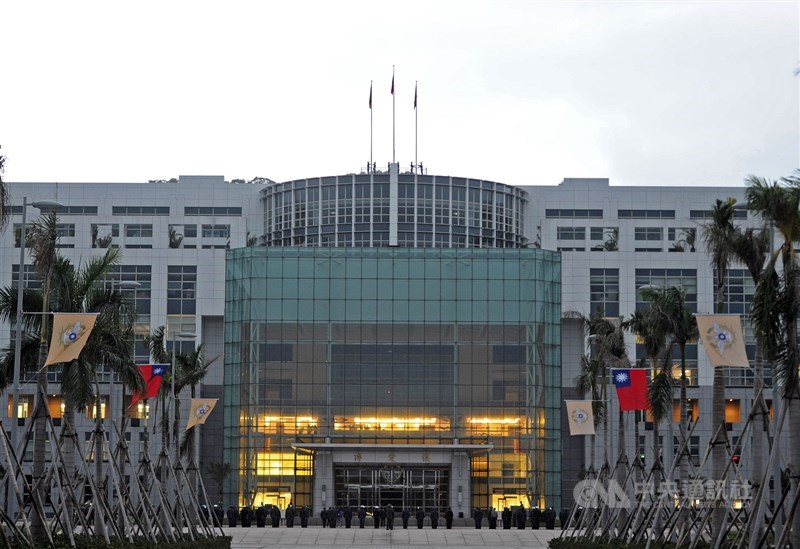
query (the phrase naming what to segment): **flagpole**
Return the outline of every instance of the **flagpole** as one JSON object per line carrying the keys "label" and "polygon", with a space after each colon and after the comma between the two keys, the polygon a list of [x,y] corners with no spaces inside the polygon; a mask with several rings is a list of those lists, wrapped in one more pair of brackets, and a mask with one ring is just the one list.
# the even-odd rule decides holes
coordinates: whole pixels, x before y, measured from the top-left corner
{"label": "flagpole", "polygon": [[417,88],[419,82],[415,81],[415,95],[414,99],[415,121],[415,156],[414,163],[418,168],[418,121],[417,98]]}
{"label": "flagpole", "polygon": [[395,114],[395,96],[394,89],[395,71],[395,67],[393,64],[392,90],[391,88],[392,93],[393,109],[393,152],[392,163],[396,163],[396,155],[395,153],[396,149]]}
{"label": "flagpole", "polygon": [[372,91],[373,83],[371,79],[370,88],[369,104],[370,114],[370,152],[369,163],[367,173],[371,173],[373,157],[373,122],[372,99]]}

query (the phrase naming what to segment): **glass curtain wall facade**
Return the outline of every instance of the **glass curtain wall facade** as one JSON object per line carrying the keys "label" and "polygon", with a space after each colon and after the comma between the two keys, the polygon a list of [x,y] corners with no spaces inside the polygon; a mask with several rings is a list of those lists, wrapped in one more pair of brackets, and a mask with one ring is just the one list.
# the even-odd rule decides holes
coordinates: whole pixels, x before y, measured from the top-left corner
{"label": "glass curtain wall facade", "polygon": [[386,505],[463,506],[468,517],[470,508],[518,504],[560,506],[560,254],[539,249],[447,249],[259,247],[228,250],[226,267],[224,457],[233,469],[224,489],[225,504],[264,503],[326,506]]}

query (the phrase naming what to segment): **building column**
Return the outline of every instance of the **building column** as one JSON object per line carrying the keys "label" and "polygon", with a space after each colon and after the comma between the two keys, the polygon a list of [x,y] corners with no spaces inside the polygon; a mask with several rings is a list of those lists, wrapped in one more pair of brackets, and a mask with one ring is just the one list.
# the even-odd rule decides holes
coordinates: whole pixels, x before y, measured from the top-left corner
{"label": "building column", "polygon": [[398,183],[399,185],[399,163],[390,163],[389,168],[389,198],[390,202],[389,207],[389,246],[398,246],[398,214],[399,192]]}

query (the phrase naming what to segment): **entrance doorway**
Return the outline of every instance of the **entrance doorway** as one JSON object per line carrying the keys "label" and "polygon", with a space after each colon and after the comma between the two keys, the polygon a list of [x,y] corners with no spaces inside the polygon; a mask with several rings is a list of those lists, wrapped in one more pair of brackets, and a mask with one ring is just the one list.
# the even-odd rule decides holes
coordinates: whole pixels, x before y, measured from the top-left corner
{"label": "entrance doorway", "polygon": [[441,511],[449,507],[449,467],[411,466],[399,464],[395,466],[370,465],[366,466],[335,466],[335,501],[337,506],[354,508],[363,505],[368,508],[381,507],[391,504],[395,509],[422,507],[427,510],[435,507]]}

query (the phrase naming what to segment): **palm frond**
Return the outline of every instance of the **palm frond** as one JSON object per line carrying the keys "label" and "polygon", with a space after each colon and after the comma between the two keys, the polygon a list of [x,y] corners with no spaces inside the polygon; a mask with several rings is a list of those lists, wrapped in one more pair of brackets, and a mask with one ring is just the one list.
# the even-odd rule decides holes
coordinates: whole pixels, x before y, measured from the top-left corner
{"label": "palm frond", "polygon": [[662,371],[655,375],[649,388],[650,412],[655,423],[660,423],[672,412],[673,404],[673,377],[667,372]]}
{"label": "palm frond", "polygon": [[48,278],[56,262],[57,256],[57,250],[56,245],[58,240],[57,223],[57,215],[52,211],[40,216],[29,225],[26,238],[27,240],[26,247],[30,250],[36,272],[45,280]]}

